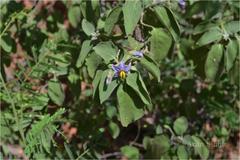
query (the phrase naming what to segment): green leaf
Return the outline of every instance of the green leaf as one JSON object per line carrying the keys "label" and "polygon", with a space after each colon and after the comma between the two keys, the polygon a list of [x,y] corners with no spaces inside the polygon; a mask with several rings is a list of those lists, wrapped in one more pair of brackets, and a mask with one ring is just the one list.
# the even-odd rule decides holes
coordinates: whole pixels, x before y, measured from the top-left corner
{"label": "green leaf", "polygon": [[97,71],[92,83],[93,85],[93,96],[94,98],[97,91],[101,78],[101,76],[103,72],[102,70],[99,70]]}
{"label": "green leaf", "polygon": [[239,32],[240,32],[240,26],[239,28],[240,24],[240,21],[231,21],[227,23],[224,25],[225,30],[229,33],[227,34],[233,34]]}
{"label": "green leaf", "polygon": [[117,7],[113,9],[111,10],[113,11],[111,11],[106,19],[105,23],[104,30],[107,34],[108,35],[110,35],[112,32],[112,30],[114,26],[117,22],[119,18],[120,12],[121,14],[122,9],[121,7]]}
{"label": "green leaf", "polygon": [[175,41],[178,41],[179,40],[180,32],[179,24],[177,22],[173,13],[169,8],[161,6],[157,6],[153,9],[155,9],[155,13],[156,13],[160,21],[166,28],[167,29],[168,29],[172,36]]}
{"label": "green leaf", "polygon": [[208,22],[203,22],[197,25],[196,26],[193,31],[193,35],[195,35],[205,32],[209,30],[217,27],[219,25],[215,23],[210,23],[207,21]]}
{"label": "green leaf", "polygon": [[132,34],[141,16],[141,14],[143,10],[142,6],[141,5],[141,1],[134,1],[128,0],[130,1],[125,1],[125,2],[122,9],[123,10],[124,22],[125,31],[127,35]]}
{"label": "green leaf", "polygon": [[59,117],[66,111],[62,108],[61,108],[51,116],[49,114],[43,115],[41,116],[41,120],[40,120],[35,123],[33,123],[32,128],[27,132],[26,139],[26,146],[24,150],[25,154],[28,156],[32,155],[34,152],[34,157],[36,154],[43,153],[43,150],[50,152],[51,147],[51,143],[53,140],[53,138],[52,138],[56,130],[57,125],[56,127],[53,123],[57,120],[59,120]]}
{"label": "green leaf", "polygon": [[184,117],[179,117],[176,121],[175,119],[174,126],[173,127],[175,132],[177,133],[175,134],[182,135],[186,132],[186,131],[188,127],[188,122],[186,118]]}
{"label": "green leaf", "polygon": [[136,50],[140,50],[144,45],[144,43],[141,43],[136,40],[132,37],[129,36],[128,38],[128,42],[131,49]]}
{"label": "green leaf", "polygon": [[144,104],[148,105],[151,104],[151,100],[145,85],[143,81],[142,83],[139,79],[140,75],[139,74],[135,72],[135,73],[128,74],[127,78],[126,79],[126,83],[134,90],[144,103]]}
{"label": "green leaf", "polygon": [[61,85],[58,80],[53,80],[53,79],[49,81],[48,84],[48,94],[51,100],[56,104],[60,106],[63,104],[65,97],[65,95],[61,86]]}
{"label": "green leaf", "polygon": [[138,148],[131,146],[125,146],[120,148],[122,154],[128,158],[129,159],[139,159],[139,152]]}
{"label": "green leaf", "polygon": [[202,160],[203,159],[207,159],[209,155],[209,151],[207,147],[203,141],[198,137],[193,135],[194,136],[191,136],[192,139],[194,143],[194,148],[197,153],[198,153]]}
{"label": "green leaf", "polygon": [[108,63],[115,58],[115,57],[117,53],[116,48],[115,49],[112,43],[113,42],[108,41],[109,42],[101,42],[99,43],[93,48],[96,53],[101,57],[103,58],[106,63]]}
{"label": "green leaf", "polygon": [[52,55],[49,55],[48,58],[52,60],[54,60],[55,64],[59,67],[61,67],[65,68],[71,64],[71,54],[68,52],[63,52],[65,53],[60,53]]}
{"label": "green leaf", "polygon": [[170,35],[169,37],[169,34],[161,28],[155,28],[151,31],[151,35],[152,35],[150,39],[151,44],[150,49],[151,55],[154,60],[158,63],[160,63],[160,61],[166,57],[172,45],[172,39]]}
{"label": "green leaf", "polygon": [[143,55],[145,56],[141,58],[140,63],[143,67],[144,67],[156,78],[159,83],[160,81],[160,71],[158,67],[154,61],[149,57],[145,55]]}
{"label": "green leaf", "polygon": [[155,138],[144,137],[143,142],[144,147],[147,151],[145,157],[147,159],[160,159],[170,148],[170,141],[168,137],[164,135],[161,135],[157,136],[153,137]]}
{"label": "green leaf", "polygon": [[[240,64],[240,60],[237,58],[235,62],[233,67],[232,68],[229,72],[229,76],[231,83],[237,85],[239,88],[240,86],[240,76],[239,72]],[[238,51],[238,56],[240,56],[239,53]]]}
{"label": "green leaf", "polygon": [[215,80],[219,67],[223,54],[223,48],[221,44],[216,44],[214,45],[213,45],[208,53],[208,54],[205,64],[205,70],[206,78],[210,80]]}
{"label": "green leaf", "polygon": [[226,48],[226,51],[224,55],[225,55],[224,61],[225,63],[225,67],[227,71],[228,73],[229,71],[232,67],[234,64],[236,57],[237,59],[237,54],[239,49],[239,45],[237,40],[230,40]]}
{"label": "green leaf", "polygon": [[93,52],[94,53],[89,53],[91,54],[87,57],[86,62],[87,70],[89,74],[90,77],[93,78],[97,69],[99,65],[102,61],[101,57],[97,55],[97,54]]}
{"label": "green leaf", "polygon": [[179,145],[181,146],[178,146],[177,153],[179,160],[184,160],[188,159],[188,153],[186,149],[183,145]]}
{"label": "green leaf", "polygon": [[89,36],[93,35],[91,34],[95,32],[95,28],[93,24],[89,22],[85,19],[83,19],[82,22],[82,28],[85,33]]}
{"label": "green leaf", "polygon": [[112,80],[110,83],[111,84],[106,84],[106,80],[108,76],[109,72],[109,70],[105,70],[107,71],[104,71],[101,77],[101,80],[99,86],[99,93],[100,103],[102,103],[108,99],[111,95],[116,87],[118,86],[117,79]]}
{"label": "green leaf", "polygon": [[126,92],[126,89],[123,88],[123,85],[120,85],[118,88],[117,93],[117,97],[119,106],[118,107],[120,118],[121,124],[125,127],[126,127],[131,123],[137,120],[142,117],[144,113],[143,109],[139,108],[136,107],[140,107],[136,105],[137,103],[134,98],[131,97],[133,96]]}
{"label": "green leaf", "polygon": [[76,64],[77,67],[81,67],[84,62],[86,57],[87,57],[88,54],[91,50],[93,46],[91,45],[91,41],[89,40],[85,40],[82,44],[81,50],[78,58]]}
{"label": "green leaf", "polygon": [[9,36],[11,35],[6,35],[8,36],[4,36],[0,38],[0,45],[2,48],[4,50],[9,53],[12,51],[13,46],[11,45],[13,45],[13,41],[11,37]]}
{"label": "green leaf", "polygon": [[109,125],[109,129],[110,133],[115,140],[119,135],[120,131],[119,126],[115,123],[111,121],[110,121]]}
{"label": "green leaf", "polygon": [[115,116],[117,115],[117,110],[115,106],[109,105],[107,106],[106,107],[106,113],[108,118],[111,119]]}
{"label": "green leaf", "polygon": [[79,21],[80,23],[81,16],[81,12],[79,6],[73,6],[69,9],[68,14],[68,18],[71,25],[75,28],[77,28]]}
{"label": "green leaf", "polygon": [[67,152],[69,159],[75,159],[71,150],[69,146],[65,141],[64,143],[64,147]]}
{"label": "green leaf", "polygon": [[206,45],[212,42],[220,40],[222,37],[222,33],[219,27],[215,27],[211,29],[203,34],[197,42],[196,45],[199,47]]}

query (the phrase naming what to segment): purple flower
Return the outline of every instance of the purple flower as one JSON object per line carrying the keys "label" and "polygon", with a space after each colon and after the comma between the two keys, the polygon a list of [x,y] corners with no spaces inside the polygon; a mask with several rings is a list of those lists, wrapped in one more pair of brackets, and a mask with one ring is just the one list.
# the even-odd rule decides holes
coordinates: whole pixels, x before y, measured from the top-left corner
{"label": "purple flower", "polygon": [[186,4],[185,0],[180,0],[178,1],[178,5],[179,5],[181,9],[184,9],[186,5]]}
{"label": "purple flower", "polygon": [[114,77],[120,77],[121,79],[125,79],[127,74],[128,74],[131,68],[131,64],[129,63],[128,65],[124,65],[126,64],[122,61],[117,65],[112,65],[112,69],[114,70]]}
{"label": "purple flower", "polygon": [[134,51],[133,55],[139,58],[143,57],[143,52],[139,51]]}

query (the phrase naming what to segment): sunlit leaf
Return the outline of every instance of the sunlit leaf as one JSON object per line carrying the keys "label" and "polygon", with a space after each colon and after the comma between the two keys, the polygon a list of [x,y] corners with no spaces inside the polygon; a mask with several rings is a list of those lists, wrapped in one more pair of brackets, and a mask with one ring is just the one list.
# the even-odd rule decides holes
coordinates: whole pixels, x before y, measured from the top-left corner
{"label": "sunlit leaf", "polygon": [[60,85],[59,81],[55,80],[50,80],[48,83],[48,94],[52,101],[58,105],[61,106],[63,104],[65,97],[65,96],[62,86],[61,88],[61,83]]}
{"label": "sunlit leaf", "polygon": [[123,85],[120,85],[118,88],[117,93],[118,105],[119,105],[118,109],[121,123],[124,127],[126,127],[131,123],[137,120],[142,117],[144,113],[143,110],[144,109],[138,108],[142,106],[136,106],[136,100],[138,99],[133,99],[133,97],[128,93],[126,89],[123,88]]}
{"label": "sunlit leaf", "polygon": [[103,58],[106,63],[108,63],[116,57],[114,56],[118,53],[117,52],[115,48],[111,42],[109,41],[107,42],[101,42],[98,44],[93,48],[96,53],[101,57]]}
{"label": "sunlit leaf", "polygon": [[114,26],[117,22],[119,18],[120,12],[121,14],[122,9],[121,7],[117,7],[113,9],[109,14],[105,22],[104,30],[107,34],[108,35],[111,33]]}
{"label": "sunlit leaf", "polygon": [[175,134],[182,135],[186,132],[186,131],[188,127],[188,122],[186,118],[184,117],[179,117],[174,123],[173,127],[175,132],[177,133]]}
{"label": "sunlit leaf", "polygon": [[71,24],[75,29],[77,27],[79,22],[80,22],[81,17],[81,13],[80,8],[79,6],[73,6],[69,9],[68,13],[68,17]]}
{"label": "sunlit leaf", "polygon": [[134,1],[128,0],[130,1],[126,1],[123,6],[122,11],[123,9],[124,21],[124,25],[125,31],[127,35],[130,34],[132,34],[141,16],[141,14],[143,10],[142,6],[141,1]]}
{"label": "sunlit leaf", "polygon": [[140,62],[143,66],[144,67],[156,78],[159,83],[160,79],[160,71],[158,67],[154,61],[149,57],[145,55],[143,58],[141,58]]}
{"label": "sunlit leaf", "polygon": [[140,74],[139,76],[138,73],[134,72],[136,73],[133,73],[129,74],[126,80],[127,84],[135,91],[144,103],[144,104],[148,105],[151,104],[151,100],[149,95],[147,91],[144,83],[141,83],[141,81],[139,79]]}
{"label": "sunlit leaf", "polygon": [[139,152],[138,148],[131,146],[123,146],[125,147],[121,147],[121,149],[120,149],[122,154],[128,158],[131,159],[139,159]]}
{"label": "sunlit leaf", "polygon": [[168,33],[161,28],[156,28],[151,31],[151,35],[152,35],[150,39],[151,44],[150,49],[151,55],[156,62],[160,63],[160,61],[166,57],[171,47],[172,43],[172,39]]}
{"label": "sunlit leaf", "polygon": [[180,32],[180,28],[178,23],[177,22],[173,13],[169,8],[161,6],[157,6],[153,9],[155,9],[156,14],[161,22],[171,34],[174,40],[177,41],[179,40]]}
{"label": "sunlit leaf", "polygon": [[99,93],[100,103],[102,103],[108,99],[111,95],[116,87],[118,86],[117,79],[112,80],[108,85],[106,82],[106,80],[108,76],[109,72],[108,70],[107,70],[103,72],[101,78],[101,80],[99,86]]}
{"label": "sunlit leaf", "polygon": [[207,159],[209,155],[209,151],[205,143],[198,137],[193,135],[194,136],[191,136],[192,139],[194,143],[194,148],[195,150],[199,155],[202,159]]}
{"label": "sunlit leaf", "polygon": [[89,22],[85,19],[83,19],[82,22],[82,28],[85,33],[89,36],[93,34],[95,32],[95,28],[93,24]]}
{"label": "sunlit leaf", "polygon": [[222,33],[220,29],[221,28],[216,27],[214,28],[213,28],[203,34],[197,42],[196,45],[199,47],[206,45],[212,42],[220,40],[222,37]]}
{"label": "sunlit leaf", "polygon": [[119,126],[115,123],[111,121],[109,124],[109,130],[113,138],[115,139],[119,136],[120,132]]}
{"label": "sunlit leaf", "polygon": [[220,64],[223,54],[223,48],[221,44],[216,44],[214,45],[213,45],[208,53],[208,54],[205,64],[205,70],[206,78],[210,80],[215,80],[215,79],[217,75],[217,73],[219,69]]}
{"label": "sunlit leaf", "polygon": [[76,64],[77,67],[81,67],[85,60],[88,54],[92,48],[93,46],[91,45],[91,41],[89,40],[87,40],[83,42],[82,45],[80,53],[78,58]]}
{"label": "sunlit leaf", "polygon": [[225,59],[224,57],[224,59],[225,67],[227,71],[227,72],[231,69],[234,64],[235,60],[237,56],[237,54],[239,51],[239,45],[237,40],[230,40],[226,48],[226,50],[224,54]]}

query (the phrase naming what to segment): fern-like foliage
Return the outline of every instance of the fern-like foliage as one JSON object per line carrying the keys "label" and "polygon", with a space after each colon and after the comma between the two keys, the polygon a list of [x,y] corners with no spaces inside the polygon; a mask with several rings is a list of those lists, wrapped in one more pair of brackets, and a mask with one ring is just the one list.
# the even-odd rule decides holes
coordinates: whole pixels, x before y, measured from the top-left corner
{"label": "fern-like foliage", "polygon": [[51,116],[48,114],[43,116],[43,117],[41,120],[34,124],[32,128],[28,133],[26,137],[26,140],[27,144],[25,150],[26,156],[27,154],[30,158],[33,153],[35,154],[38,153],[43,153],[45,152],[50,153],[51,143],[52,145],[53,140],[52,136],[56,131],[56,127],[57,127],[54,123],[65,111],[65,109],[61,108],[56,113]]}

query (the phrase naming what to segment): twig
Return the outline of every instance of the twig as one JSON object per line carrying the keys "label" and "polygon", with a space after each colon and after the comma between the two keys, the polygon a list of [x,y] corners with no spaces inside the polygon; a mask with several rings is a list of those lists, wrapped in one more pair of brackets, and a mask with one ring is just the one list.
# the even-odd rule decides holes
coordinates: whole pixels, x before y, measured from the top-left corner
{"label": "twig", "polygon": [[78,156],[76,160],[78,160],[84,156],[88,151],[89,153],[89,149],[86,149],[83,153]]}
{"label": "twig", "polygon": [[131,142],[132,145],[140,148],[144,148],[144,146],[145,145],[141,144],[135,142]]}
{"label": "twig", "polygon": [[138,139],[140,134],[141,126],[139,119],[137,122],[137,126],[138,128],[136,137],[134,139],[130,144],[130,146],[133,142],[134,144]]}
{"label": "twig", "polygon": [[144,26],[148,27],[152,29],[154,29],[154,27],[143,22],[143,17],[145,12],[142,12],[140,20],[140,23]]}
{"label": "twig", "polygon": [[121,152],[112,152],[114,153],[109,153],[102,155],[100,159],[104,159],[115,156],[119,156],[122,155]]}

